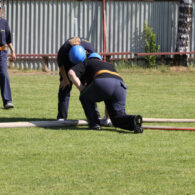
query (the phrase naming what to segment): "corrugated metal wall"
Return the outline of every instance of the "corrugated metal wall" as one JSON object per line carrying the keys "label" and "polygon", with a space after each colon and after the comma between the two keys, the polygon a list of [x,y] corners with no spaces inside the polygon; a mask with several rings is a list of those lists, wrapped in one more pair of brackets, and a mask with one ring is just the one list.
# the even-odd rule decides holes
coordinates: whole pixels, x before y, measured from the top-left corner
{"label": "corrugated metal wall", "polygon": [[[9,0],[4,1],[5,5],[6,16],[11,28],[13,35],[14,46],[17,53],[35,54],[42,53],[48,54],[57,52],[61,44],[70,37],[75,36],[83,37],[89,40],[94,46],[98,52],[102,52],[103,48],[102,13],[102,1],[51,0]],[[156,35],[157,42],[161,47],[161,51],[175,51],[177,31],[178,5],[178,1],[157,1],[153,2],[149,1],[106,1],[106,7],[107,41],[109,52],[143,52],[142,35],[145,20],[151,28],[153,28]],[[193,22],[191,43],[190,50],[195,50],[195,46],[194,42],[195,36],[195,11],[193,12]],[[24,68],[29,66],[29,60],[28,62],[16,63],[16,66],[21,66]],[[30,68],[32,68],[41,66],[40,62],[31,62]],[[56,69],[55,61],[50,62],[50,69]],[[195,10],[195,3],[193,1],[193,9]]]}
{"label": "corrugated metal wall", "polygon": [[122,1],[118,2],[107,3],[107,11],[106,9],[107,17],[107,24],[108,28],[107,30],[108,36],[107,34],[108,39],[109,51],[130,51],[135,53],[138,52],[143,52],[143,43],[142,36],[145,22],[153,29],[156,35],[157,42],[161,47],[161,51],[174,51],[176,42],[177,27],[178,3],[174,2],[169,2],[165,1],[161,2],[143,2],[139,1],[133,2]]}

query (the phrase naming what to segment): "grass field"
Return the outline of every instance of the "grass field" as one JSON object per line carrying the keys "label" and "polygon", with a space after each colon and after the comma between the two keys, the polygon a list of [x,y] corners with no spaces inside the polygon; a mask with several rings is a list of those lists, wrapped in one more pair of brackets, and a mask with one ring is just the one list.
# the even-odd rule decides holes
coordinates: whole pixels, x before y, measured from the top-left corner
{"label": "grass field", "polygon": [[[0,129],[0,195],[15,194],[60,194],[104,194],[157,195],[195,195],[195,133],[184,131],[159,131],[145,130],[143,134],[136,134],[111,127],[109,128],[104,127],[102,131],[91,131],[84,127],[76,128],[10,128]],[[152,117],[157,118],[195,118],[195,70],[184,71],[165,69],[121,69],[120,73],[128,86],[127,103],[126,111],[130,114],[140,114],[144,117],[148,118]],[[13,110],[5,110],[0,105],[0,122],[43,120],[52,120],[56,119],[57,111],[57,98],[59,79],[57,74],[20,73],[10,75],[13,99],[15,107]],[[85,118],[82,108],[78,99],[79,94],[74,86],[71,96],[69,115],[69,119],[83,119]],[[103,103],[99,103],[98,107],[103,118],[104,107]],[[173,124],[176,126],[195,126],[195,124]]]}

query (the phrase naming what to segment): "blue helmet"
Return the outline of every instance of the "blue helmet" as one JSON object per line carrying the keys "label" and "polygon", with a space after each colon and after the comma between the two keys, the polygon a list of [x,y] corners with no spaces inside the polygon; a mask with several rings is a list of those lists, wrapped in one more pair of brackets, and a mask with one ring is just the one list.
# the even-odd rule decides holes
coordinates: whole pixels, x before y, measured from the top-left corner
{"label": "blue helmet", "polygon": [[84,48],[83,47],[79,45],[76,45],[72,47],[69,52],[69,59],[73,64],[77,64],[84,61],[86,57],[86,52]]}
{"label": "blue helmet", "polygon": [[98,58],[98,59],[102,60],[102,57],[97,53],[92,53],[88,56],[88,60],[90,58]]}

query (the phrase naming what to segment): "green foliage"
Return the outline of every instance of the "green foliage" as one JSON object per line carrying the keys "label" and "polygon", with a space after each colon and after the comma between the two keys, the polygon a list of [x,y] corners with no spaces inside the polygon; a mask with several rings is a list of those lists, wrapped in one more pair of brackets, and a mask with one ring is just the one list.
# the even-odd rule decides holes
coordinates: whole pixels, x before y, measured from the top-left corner
{"label": "green foliage", "polygon": [[118,61],[112,62],[117,70],[131,69],[132,68],[138,66],[131,60],[122,60]]}
{"label": "green foliage", "polygon": [[[144,32],[143,32],[145,44],[145,52],[148,53],[159,52],[160,50],[160,45],[156,45],[156,36],[152,29],[145,23],[144,24]],[[150,67],[152,66],[156,66],[156,56],[146,56],[145,59],[147,63]]]}
{"label": "green foliage", "polygon": [[[75,128],[34,128],[0,128],[0,195],[15,194],[29,195],[78,194],[109,194],[154,195],[195,194],[194,184],[195,178],[194,170],[195,157],[195,136],[194,132],[170,131],[155,131],[145,130],[142,135],[138,134],[111,127],[105,128],[101,131],[94,131],[88,130],[87,126],[82,126]],[[165,73],[156,68],[152,69],[142,69],[126,69],[119,72],[128,86],[126,111],[130,114],[141,114],[145,117],[174,118],[194,118],[195,114],[195,101],[193,101],[195,85],[194,69],[188,72],[173,72],[168,69]],[[59,84],[59,75],[21,73],[21,75],[10,75],[13,99],[15,108],[11,110],[3,110],[0,105],[0,118],[1,122],[5,121],[44,120],[55,120],[57,113],[57,96]],[[85,118],[83,110],[78,98],[80,92],[73,87],[70,100],[69,119],[81,119]],[[97,104],[102,117],[104,110],[104,104]],[[194,124],[173,124],[181,126],[194,126]]]}

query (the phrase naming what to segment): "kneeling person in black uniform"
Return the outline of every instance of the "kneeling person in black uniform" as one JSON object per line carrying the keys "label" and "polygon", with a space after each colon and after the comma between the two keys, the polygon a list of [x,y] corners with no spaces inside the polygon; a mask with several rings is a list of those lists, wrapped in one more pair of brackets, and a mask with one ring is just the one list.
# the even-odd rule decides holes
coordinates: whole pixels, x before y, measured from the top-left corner
{"label": "kneeling person in black uniform", "polygon": [[[127,115],[125,111],[126,97],[126,91],[127,87],[120,76],[117,72],[112,64],[102,61],[101,56],[97,53],[91,53],[85,61],[71,68],[68,73],[70,79],[81,92],[80,96],[80,100],[84,110],[87,118],[89,122],[89,129],[100,129],[100,122],[96,113],[95,108],[95,103],[97,102],[104,101],[109,115],[112,122],[115,127],[118,127],[123,129],[130,130],[134,131],[134,133],[143,133],[142,122],[142,117],[139,115]],[[85,80],[87,87],[83,86],[80,80]]]}

